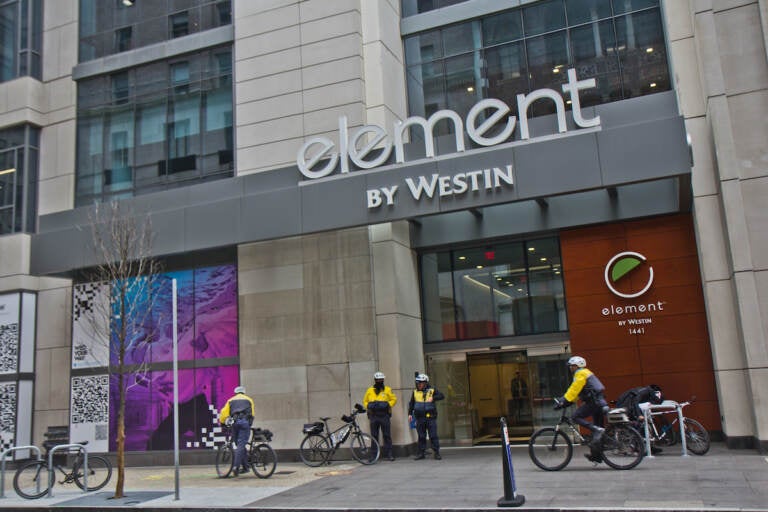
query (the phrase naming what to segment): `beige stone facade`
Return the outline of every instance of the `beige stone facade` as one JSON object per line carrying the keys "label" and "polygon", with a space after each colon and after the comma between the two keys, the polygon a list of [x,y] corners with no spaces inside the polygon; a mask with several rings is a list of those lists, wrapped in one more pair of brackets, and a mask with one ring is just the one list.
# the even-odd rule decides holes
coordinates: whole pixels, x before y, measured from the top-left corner
{"label": "beige stone facade", "polygon": [[[768,0],[662,0],[674,86],[689,135],[693,157],[693,211],[724,435],[737,447],[768,443],[768,298],[768,104]],[[410,246],[410,225],[406,221],[244,244],[237,247],[241,379],[255,399],[261,423],[279,433],[275,448],[298,447],[301,423],[323,416],[339,416],[361,399],[374,371],[382,371],[400,399],[393,420],[395,445],[408,445],[415,439],[406,424],[406,406],[414,371],[425,369],[417,258]],[[336,134],[339,115],[346,115],[351,125],[386,124],[408,116],[398,0],[233,0],[234,49],[235,159],[238,176],[294,165],[297,150],[309,137]],[[45,0],[43,81],[26,77],[0,83],[0,130],[23,122],[42,127],[38,190],[38,216],[74,208],[76,86],[71,69],[77,64],[78,0]],[[30,234],[0,235],[0,294],[24,290],[38,293],[32,441],[40,444],[45,427],[68,422],[71,313],[71,285],[69,279],[30,275]]]}

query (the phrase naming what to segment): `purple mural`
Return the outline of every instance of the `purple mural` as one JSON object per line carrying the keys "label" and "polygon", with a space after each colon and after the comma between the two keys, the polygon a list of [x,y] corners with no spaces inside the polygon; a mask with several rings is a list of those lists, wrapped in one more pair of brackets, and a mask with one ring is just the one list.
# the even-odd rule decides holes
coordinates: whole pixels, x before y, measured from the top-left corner
{"label": "purple mural", "polygon": [[[125,451],[173,450],[173,371],[155,371],[140,375],[130,375],[133,381],[127,390],[125,417],[126,438]],[[179,370],[179,427],[181,448],[213,447],[212,434],[218,412],[231,394],[232,390],[239,382],[238,366],[225,366]],[[110,377],[110,395],[112,403],[110,410],[110,451],[116,450],[117,399],[118,394],[116,374]]]}
{"label": "purple mural", "polygon": [[234,264],[193,270],[166,273],[167,281],[160,281],[162,287],[151,311],[144,323],[141,337],[154,336],[155,340],[151,343],[130,351],[126,355],[126,364],[172,362],[173,325],[172,320],[172,292],[171,279],[177,279],[177,289],[178,361],[184,361],[237,356],[237,286],[236,269]]}
{"label": "purple mural", "polygon": [[[178,361],[197,361],[196,368],[179,370],[179,406],[180,444],[181,448],[212,447],[215,422],[219,410],[225,403],[234,387],[239,384],[238,366],[204,367],[205,360],[238,357],[237,312],[237,278],[234,264],[193,270],[165,273],[160,294],[141,328],[141,335],[152,333],[154,341],[126,353],[126,364],[159,363],[173,363],[172,278],[177,280]],[[173,375],[171,370],[128,374],[125,426],[127,451],[168,450],[173,448]],[[117,376],[113,374],[110,378],[110,450],[116,450],[116,431],[117,409],[119,397]]]}

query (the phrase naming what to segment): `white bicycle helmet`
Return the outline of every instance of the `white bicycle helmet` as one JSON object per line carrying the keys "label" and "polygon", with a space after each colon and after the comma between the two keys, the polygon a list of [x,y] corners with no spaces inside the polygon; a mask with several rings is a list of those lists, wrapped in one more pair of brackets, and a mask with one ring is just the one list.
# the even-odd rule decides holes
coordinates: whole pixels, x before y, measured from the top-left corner
{"label": "white bicycle helmet", "polygon": [[374,379],[377,380],[384,380],[385,378],[385,374],[379,371],[374,374]]}
{"label": "white bicycle helmet", "polygon": [[236,388],[235,386],[234,393],[237,394],[244,394],[245,392],[245,387],[243,386],[237,386]]}
{"label": "white bicycle helmet", "polygon": [[567,361],[568,366],[574,365],[580,368],[584,368],[587,364],[585,359],[583,357],[579,356],[573,356]]}
{"label": "white bicycle helmet", "polygon": [[422,373],[420,373],[415,377],[415,381],[418,383],[419,382],[429,382],[429,378],[426,374]]}

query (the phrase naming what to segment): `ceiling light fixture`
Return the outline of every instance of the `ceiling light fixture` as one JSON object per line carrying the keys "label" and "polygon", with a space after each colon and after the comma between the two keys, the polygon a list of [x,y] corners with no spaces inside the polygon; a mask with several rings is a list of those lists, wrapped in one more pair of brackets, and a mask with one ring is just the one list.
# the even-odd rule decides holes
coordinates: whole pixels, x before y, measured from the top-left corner
{"label": "ceiling light fixture", "polygon": [[0,175],[3,175],[12,173],[16,172],[16,169],[14,168],[7,168],[9,169],[0,170]]}
{"label": "ceiling light fixture", "polygon": [[122,4],[127,7],[130,7],[134,5],[135,1],[136,0],[122,0]]}

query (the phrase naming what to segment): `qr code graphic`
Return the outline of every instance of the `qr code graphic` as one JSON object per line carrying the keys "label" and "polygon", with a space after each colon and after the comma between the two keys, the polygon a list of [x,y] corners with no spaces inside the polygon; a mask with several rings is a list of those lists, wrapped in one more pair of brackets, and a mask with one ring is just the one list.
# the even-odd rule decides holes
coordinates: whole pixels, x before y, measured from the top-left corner
{"label": "qr code graphic", "polygon": [[16,383],[0,383],[0,434],[2,434],[2,450],[6,449],[14,445],[15,441],[13,437],[15,430],[15,417],[17,397],[17,387]]}
{"label": "qr code graphic", "polygon": [[215,448],[222,445],[226,442],[226,435],[223,428],[219,422],[219,412],[214,405],[210,404],[208,406],[210,414],[208,427],[202,427],[200,430],[201,440],[197,442],[188,442],[186,447],[191,448],[203,447],[206,448]]}
{"label": "qr code graphic", "polygon": [[18,349],[18,323],[0,325],[0,373],[11,373],[17,371]]}
{"label": "qr code graphic", "polygon": [[108,423],[109,417],[109,375],[97,375],[95,376],[72,377],[72,390],[71,423]]}
{"label": "qr code graphic", "polygon": [[73,317],[74,321],[80,320],[82,316],[87,313],[94,314],[94,300],[102,285],[101,283],[84,283],[73,286]]}

